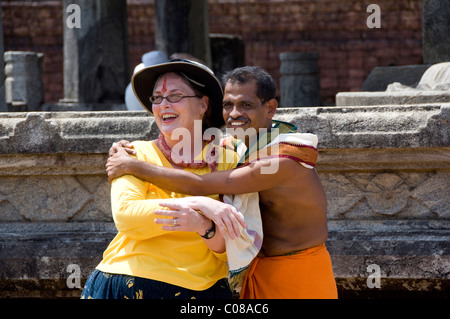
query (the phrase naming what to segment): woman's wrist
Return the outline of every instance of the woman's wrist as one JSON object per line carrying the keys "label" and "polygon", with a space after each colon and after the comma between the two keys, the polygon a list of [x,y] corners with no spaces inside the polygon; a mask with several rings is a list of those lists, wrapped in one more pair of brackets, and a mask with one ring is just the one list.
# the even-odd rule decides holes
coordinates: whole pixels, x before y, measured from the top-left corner
{"label": "woman's wrist", "polygon": [[197,231],[198,234],[203,237],[204,236],[206,235],[208,231],[212,229],[214,224],[213,221],[201,214],[197,212],[200,216],[202,220],[201,221],[199,224],[200,227],[199,228]]}

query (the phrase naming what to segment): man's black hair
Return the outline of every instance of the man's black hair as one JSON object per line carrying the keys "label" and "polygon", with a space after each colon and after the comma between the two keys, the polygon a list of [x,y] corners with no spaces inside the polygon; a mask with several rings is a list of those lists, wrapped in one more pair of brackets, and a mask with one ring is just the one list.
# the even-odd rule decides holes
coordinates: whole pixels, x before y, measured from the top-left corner
{"label": "man's black hair", "polygon": [[276,98],[276,88],[275,83],[271,76],[259,66],[246,66],[237,68],[224,74],[222,78],[223,88],[227,82],[244,84],[252,81],[256,81],[257,86],[257,90],[256,94],[264,103],[270,100]]}

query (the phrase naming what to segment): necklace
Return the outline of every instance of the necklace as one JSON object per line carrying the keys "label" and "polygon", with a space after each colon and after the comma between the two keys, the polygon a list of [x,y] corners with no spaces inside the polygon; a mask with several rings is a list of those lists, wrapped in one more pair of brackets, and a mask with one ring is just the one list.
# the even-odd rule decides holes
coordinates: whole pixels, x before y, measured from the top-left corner
{"label": "necklace", "polygon": [[208,144],[208,148],[206,158],[206,162],[203,158],[201,162],[185,162],[179,155],[174,153],[171,148],[166,142],[163,134],[160,132],[158,139],[159,148],[167,159],[172,163],[180,167],[185,168],[194,168],[194,169],[206,167],[208,165],[212,173],[213,172],[217,171],[218,161],[218,153],[213,145],[214,135],[212,139]]}

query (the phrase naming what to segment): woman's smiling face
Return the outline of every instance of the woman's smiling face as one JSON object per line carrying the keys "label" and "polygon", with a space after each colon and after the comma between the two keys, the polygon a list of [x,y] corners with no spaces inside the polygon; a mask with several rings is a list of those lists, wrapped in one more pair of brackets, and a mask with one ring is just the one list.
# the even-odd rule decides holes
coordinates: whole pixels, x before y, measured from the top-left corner
{"label": "woman's smiling face", "polygon": [[[171,139],[171,135],[176,128],[187,128],[192,134],[194,129],[194,120],[201,120],[204,113],[206,112],[208,103],[206,95],[204,98],[196,97],[193,89],[188,85],[186,80],[182,76],[175,73],[166,73],[160,77],[153,92],[153,96],[165,97],[161,103],[152,105],[152,110],[157,124],[160,130],[165,135],[167,143]],[[172,95],[177,95],[185,97],[189,96],[189,98],[183,98],[177,102],[169,102],[166,97]]]}

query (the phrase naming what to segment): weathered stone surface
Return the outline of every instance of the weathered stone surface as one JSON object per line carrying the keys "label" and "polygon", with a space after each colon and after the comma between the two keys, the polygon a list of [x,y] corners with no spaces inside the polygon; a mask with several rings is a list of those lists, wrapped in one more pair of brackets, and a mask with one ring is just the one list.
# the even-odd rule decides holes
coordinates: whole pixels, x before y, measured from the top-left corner
{"label": "weathered stone surface", "polygon": [[424,91],[428,90],[437,91],[446,91],[450,90],[450,61],[448,62],[444,62],[435,64],[426,70],[417,86],[416,85],[415,90],[420,90]]}
{"label": "weathered stone surface", "polygon": [[[90,103],[95,104],[103,103],[110,104],[124,101],[125,89],[130,79],[128,45],[127,18],[127,6],[125,0],[64,0],[62,8],[64,12],[63,16],[64,44],[64,97],[63,102],[74,103]],[[69,26],[67,22],[71,13],[66,11],[70,4],[78,5],[79,11],[80,28]]]}
{"label": "weathered stone surface", "polygon": [[429,64],[423,64],[421,65],[395,66],[385,66],[387,67],[379,66],[375,67],[368,76],[363,84],[361,91],[385,91],[390,83],[397,82],[409,86],[413,87],[417,85],[421,78],[423,74],[431,65]]}
{"label": "weathered stone surface", "polygon": [[142,139],[150,139],[158,136],[159,131],[152,117],[146,112],[55,112],[38,112],[34,113],[1,113],[0,132],[0,154],[29,153],[106,153],[113,142],[123,138],[131,140]]}
{"label": "weathered stone surface", "polygon": [[[327,242],[341,296],[345,297],[408,296],[419,293],[442,297],[448,294],[450,283],[449,256],[450,224],[450,200],[446,194],[450,188],[450,131],[450,103],[439,104],[351,107],[279,108],[276,118],[296,124],[301,132],[309,132],[319,135],[319,158],[317,169],[327,196],[329,225],[329,238]],[[144,112],[76,112],[0,113],[0,297],[78,297],[82,288],[70,288],[66,282],[71,274],[67,267],[72,264],[80,266],[81,285],[101,258],[103,251],[116,232],[111,215],[108,182],[104,166],[111,143],[120,139],[145,140],[156,138],[159,132],[152,117]],[[381,272],[381,288],[367,288],[367,278],[371,274],[366,268],[372,264],[379,265]]]}
{"label": "weathered stone surface", "polygon": [[320,88],[319,69],[317,61],[318,59],[318,52],[285,52],[280,54],[281,66],[280,71],[281,75],[280,82],[281,93],[280,100],[280,106],[284,107],[303,106],[301,107],[320,106]]}
{"label": "weathered stone surface", "polygon": [[425,63],[433,63],[446,62],[450,61],[450,39],[448,35],[450,34],[450,6],[446,0],[423,0],[423,27],[422,31],[423,35],[423,55]]}
{"label": "weathered stone surface", "polygon": [[[397,297],[426,296],[443,297],[447,295],[450,288],[450,252],[448,242],[450,234],[450,223],[448,219],[439,221],[417,220],[385,220],[373,221],[357,220],[353,221],[343,220],[334,220],[329,222],[329,238],[327,242],[327,246],[331,254],[335,273],[342,297],[347,296],[384,297],[382,298]],[[368,288],[367,279],[372,273],[368,268],[369,265],[378,265],[380,269],[380,288]]]}
{"label": "weathered stone surface", "polygon": [[[318,134],[321,149],[365,149],[443,147],[450,145],[450,133],[447,128],[450,122],[450,103],[435,104],[388,106],[348,107],[286,108],[278,109],[276,118],[296,124],[300,131]],[[157,138],[159,131],[152,117],[144,111],[140,112],[54,112],[0,113],[0,154],[27,153],[65,153],[69,152],[94,153],[106,153],[113,141],[124,138],[131,140]]]}
{"label": "weathered stone surface", "polygon": [[422,92],[404,91],[399,92],[341,92],[336,95],[336,106],[355,106],[362,105],[366,106],[371,105],[413,105],[427,103],[446,103],[450,102],[450,93],[448,92],[420,91]]}
{"label": "weathered stone surface", "polygon": [[245,48],[243,40],[240,37],[231,35],[223,34],[210,34],[209,38],[210,40],[212,63],[212,70],[219,80],[221,80],[223,75],[227,72],[239,67],[245,66]]}
{"label": "weathered stone surface", "polygon": [[[4,65],[4,59],[0,59],[0,112],[4,112],[8,111],[8,110],[5,99],[5,89],[4,82],[5,78]],[[4,54],[4,41],[3,30],[2,11],[0,7],[0,56],[1,58]]]}
{"label": "weathered stone surface", "polygon": [[[393,82],[396,77],[393,77],[390,84],[388,84],[385,92],[341,92],[336,95],[336,106],[377,105],[411,105],[427,103],[441,103],[450,102],[450,62],[444,62],[435,64],[427,68],[416,85],[411,86],[398,82]],[[397,74],[404,83],[402,76],[408,76],[408,72],[402,70]]]}
{"label": "weathered stone surface", "polygon": [[328,208],[328,216],[329,220],[349,219],[356,220],[360,219],[369,220],[388,219],[425,219],[429,220],[450,219],[450,202],[438,194],[444,189],[450,189],[450,175],[447,171],[430,170],[407,173],[391,168],[392,172],[384,173],[378,167],[378,171],[369,172],[365,170],[345,172],[326,172],[326,168],[322,169],[322,165],[318,169],[327,196]]}
{"label": "weathered stone surface", "polygon": [[[30,223],[18,222],[0,223],[0,298],[11,297],[37,297],[52,298],[71,297],[79,298],[86,278],[101,260],[103,252],[117,232],[113,223],[89,222],[85,221],[68,223],[48,222],[44,223],[36,222]],[[68,265],[79,265],[80,275],[80,287],[67,285],[69,276],[73,274]]]}
{"label": "weathered stone surface", "polygon": [[44,85],[42,79],[42,64],[43,54],[34,52],[10,51],[4,52],[5,72],[6,77],[4,89],[5,99],[7,105],[8,111],[39,111],[41,106],[44,101]]}
{"label": "weathered stone surface", "polygon": [[298,127],[299,131],[313,133],[319,135],[319,148],[324,149],[357,149],[356,155],[372,147],[371,153],[377,154],[377,149],[439,147],[447,147],[450,143],[450,133],[448,129],[450,122],[450,102],[440,104],[404,105],[369,106],[363,107],[324,107],[296,109],[292,108],[286,109],[282,108],[277,111],[277,119],[295,123]]}
{"label": "weathered stone surface", "polygon": [[415,92],[429,91],[434,92],[440,92],[444,93],[450,91],[450,62],[444,62],[442,63],[438,63],[433,65],[427,69],[416,86],[412,87],[396,82],[389,84],[385,92],[400,92],[404,91]]}
{"label": "weathered stone surface", "polygon": [[209,38],[209,26],[208,1],[204,0],[188,0],[184,1],[168,0],[155,1],[155,35],[156,49],[166,53],[167,57],[175,53],[187,53],[202,61],[209,66],[211,65],[211,54]]}
{"label": "weathered stone surface", "polygon": [[0,208],[2,212],[0,216],[0,221],[21,221],[34,222],[47,221],[51,222],[56,221],[73,221],[100,220],[111,221],[111,215],[108,213],[110,208],[109,184],[106,179],[93,176],[53,176],[7,177],[3,178],[0,187]]}

